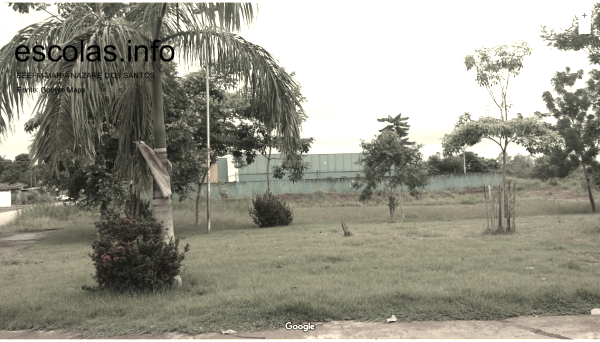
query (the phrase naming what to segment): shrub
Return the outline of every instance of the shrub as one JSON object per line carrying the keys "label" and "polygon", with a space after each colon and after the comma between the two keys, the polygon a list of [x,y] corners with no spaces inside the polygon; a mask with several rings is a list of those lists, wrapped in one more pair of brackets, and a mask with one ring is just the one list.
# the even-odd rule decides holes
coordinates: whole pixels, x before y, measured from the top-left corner
{"label": "shrub", "polygon": [[289,225],[293,219],[293,213],[289,206],[280,198],[271,193],[267,193],[263,195],[255,195],[252,199],[253,207],[249,211],[250,216],[253,218],[254,223],[261,227],[268,227]]}
{"label": "shrub", "polygon": [[32,190],[28,195],[28,197],[27,202],[32,204],[45,203],[51,203],[55,202],[55,200],[50,194],[46,193],[41,193],[36,190]]}
{"label": "shrub", "polygon": [[[94,253],[90,255],[96,269],[96,275],[92,277],[98,282],[100,289],[128,290],[130,289],[151,290],[173,284],[175,277],[179,275],[184,253],[178,254],[178,238],[167,243],[163,239],[161,224],[155,221],[153,217],[141,216],[137,219],[120,218],[114,215],[108,217],[106,221],[96,222],[95,224],[98,230],[98,238],[92,244]],[[189,244],[183,249],[186,253],[189,249]]]}

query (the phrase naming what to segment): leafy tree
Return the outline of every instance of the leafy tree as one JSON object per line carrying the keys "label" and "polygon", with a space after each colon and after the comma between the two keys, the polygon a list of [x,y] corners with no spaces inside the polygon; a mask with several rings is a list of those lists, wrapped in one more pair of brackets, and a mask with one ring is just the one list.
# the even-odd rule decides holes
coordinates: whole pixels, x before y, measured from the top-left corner
{"label": "leafy tree", "polygon": [[[511,106],[508,99],[508,88],[510,76],[516,77],[523,66],[523,61],[525,57],[531,55],[532,50],[526,42],[520,41],[509,46],[505,45],[501,45],[491,48],[484,48],[476,49],[477,57],[471,55],[465,56],[464,63],[468,71],[472,69],[476,72],[476,81],[480,87],[485,88],[500,112],[500,121],[503,123],[508,121],[508,111]],[[500,135],[493,134],[495,139],[490,139],[499,145],[502,151],[503,157],[503,182],[506,176],[505,167],[506,150],[511,137],[499,132]],[[463,147],[467,144],[472,146],[480,135],[470,130],[466,129],[461,137]],[[459,117],[459,122],[455,128],[463,127],[474,121],[467,117],[462,120]],[[472,134],[469,136],[464,135],[467,132]],[[499,95],[497,91],[499,87]]]}
{"label": "leafy tree", "polygon": [[[568,171],[572,171],[581,165],[585,179],[592,210],[596,211],[595,201],[593,197],[591,177],[589,167],[596,170],[600,165],[595,159],[600,152],[599,144],[600,140],[600,107],[597,103],[600,89],[600,71],[594,70],[590,72],[590,78],[587,83],[588,89],[582,88],[571,91],[577,80],[582,80],[584,73],[582,69],[572,74],[568,66],[564,72],[557,72],[551,81],[556,97],[549,91],[545,91],[542,96],[550,115],[556,119],[555,130],[564,138],[564,144],[552,151],[555,158],[561,156],[569,161],[560,163],[568,167]],[[589,109],[594,106],[595,113],[589,113]]]}
{"label": "leafy tree", "polygon": [[475,152],[466,151],[463,158],[456,156],[449,156],[443,157],[439,152],[433,155],[430,155],[426,163],[429,174],[444,174],[459,173],[465,166],[467,172],[474,172],[478,173],[491,172],[499,170],[499,163],[495,159],[480,157]]}
{"label": "leafy tree", "polygon": [[296,150],[283,156],[280,165],[270,166],[272,158],[272,149],[281,150],[281,140],[271,134],[267,133],[266,129],[259,129],[260,141],[261,141],[260,146],[258,149],[263,156],[267,159],[267,170],[266,174],[267,180],[267,193],[271,193],[270,184],[270,172],[273,172],[273,177],[277,179],[282,179],[288,171],[288,179],[294,183],[295,183],[302,179],[304,172],[310,169],[311,165],[303,160],[303,156],[309,152],[311,146],[314,141],[314,138],[302,138],[296,148]]}
{"label": "leafy tree", "polygon": [[[168,151],[174,166],[173,188],[177,190],[182,201],[186,197],[193,184],[197,184],[196,207],[196,225],[199,225],[199,206],[202,184],[206,181],[208,170],[206,163],[207,156],[206,123],[206,76],[204,71],[188,74],[176,82],[172,90],[167,93],[173,96],[180,104],[174,103],[172,109],[167,114],[166,120],[168,141],[170,147]],[[237,93],[232,93],[227,90],[235,87],[235,80],[230,76],[212,72],[210,79],[210,116],[211,166],[217,163],[218,158],[230,154],[239,159],[245,156],[245,163],[253,163],[256,151],[261,147],[257,132],[260,126],[254,122],[250,112],[250,101]],[[181,103],[186,105],[180,111]]]}
{"label": "leafy tree", "polygon": [[[96,150],[93,128],[101,136],[101,122],[105,120],[116,127],[119,143],[115,174],[133,182],[137,188],[148,188],[150,177],[146,163],[132,145],[134,141],[150,141],[163,169],[157,166],[167,185],[169,181],[163,103],[163,59],[171,60],[177,57],[188,66],[210,64],[221,71],[234,74],[241,83],[248,87],[261,121],[269,123],[283,139],[286,152],[294,147],[299,138],[300,126],[296,110],[301,107],[292,94],[298,83],[279,67],[277,61],[266,51],[231,32],[240,30],[242,25],[254,22],[256,7],[246,3],[127,3],[117,11],[103,10],[115,5],[96,3],[93,9],[82,4],[65,5],[69,10],[23,29],[7,44],[0,49],[0,112],[3,117],[0,133],[6,135],[8,127],[20,114],[31,93],[17,91],[17,87],[27,88],[31,87],[62,88],[67,86],[85,89],[84,93],[44,93],[39,96],[36,109],[40,124],[31,148],[33,162],[44,162],[49,156],[56,166],[59,159],[67,166],[77,156],[91,164]],[[55,62],[47,60],[40,62],[30,58],[23,62],[16,60],[14,52],[19,45],[29,46],[73,45],[75,49],[62,51],[66,57]],[[154,218],[163,223],[165,240],[174,238],[170,192],[166,185],[162,192],[155,191],[153,201]],[[83,72],[107,74],[153,75],[148,78],[123,78],[114,79],[94,78],[15,78],[15,73],[32,73],[42,71],[52,74],[65,72],[74,73]],[[117,56],[128,56],[127,47],[136,46],[157,47],[145,54],[150,58],[135,62],[124,58],[116,58],[110,62],[101,58],[96,45],[104,47],[112,45]],[[81,60],[75,57],[86,52],[88,58]],[[155,174],[153,188],[160,189]],[[95,114],[91,123],[88,117],[89,111]],[[165,52],[160,48],[168,46],[172,49]]]}
{"label": "leafy tree", "polygon": [[[395,194],[398,189],[400,193],[400,205],[404,219],[401,193],[403,185],[407,185],[412,196],[418,194],[418,188],[423,187],[427,184],[427,175],[422,169],[422,154],[418,151],[423,145],[417,145],[413,142],[408,141],[407,136],[409,127],[404,120],[400,120],[400,114],[394,118],[377,119],[381,122],[390,122],[391,124],[379,131],[382,132],[369,142],[361,140],[362,156],[358,163],[363,166],[364,178],[357,174],[353,182],[353,188],[358,189],[364,186],[360,198],[360,202],[370,199],[373,193],[376,192],[386,197],[390,214],[390,219],[394,221],[394,213],[399,204]],[[378,191],[379,185],[383,185],[383,190]]]}
{"label": "leafy tree", "polygon": [[563,178],[569,175],[572,170],[568,157],[561,148],[549,151],[548,155],[543,155],[536,158],[534,165],[531,171],[531,177],[545,181],[554,178]]}
{"label": "leafy tree", "polygon": [[[520,72],[525,57],[531,54],[532,50],[526,42],[520,41],[509,46],[502,45],[491,48],[481,48],[476,50],[477,57],[470,55],[465,57],[464,62],[467,70],[475,69],[476,75],[476,81],[478,85],[485,88],[500,112],[500,119],[487,116],[474,120],[467,118],[458,123],[452,133],[445,136],[442,143],[445,155],[464,151],[465,146],[471,146],[477,144],[483,139],[488,139],[499,145],[503,157],[502,162],[503,184],[506,179],[506,161],[508,144],[514,142],[525,147],[531,153],[540,152],[549,148],[560,141],[560,137],[546,126],[540,118],[536,117],[523,118],[519,113],[516,118],[508,119],[508,111],[511,106],[508,99],[508,88],[510,76],[516,77]],[[504,216],[504,202],[499,205],[500,217]],[[499,229],[504,231],[504,223],[502,219],[499,223]]]}
{"label": "leafy tree", "polygon": [[[507,164],[506,168],[507,172],[507,175],[514,177],[526,179],[527,178],[531,178],[532,176],[533,169],[535,165],[535,158],[530,155],[525,156],[520,154],[516,154],[515,156],[507,156]],[[502,162],[503,157],[500,153],[497,158],[498,163]]]}
{"label": "leafy tree", "polygon": [[[275,135],[272,127],[268,124],[263,124],[257,130],[257,137],[260,141],[258,150],[267,160],[266,176],[267,180],[267,193],[271,193],[270,186],[270,173],[273,172],[273,176],[277,179],[282,179],[287,171],[289,172],[288,179],[294,183],[302,179],[304,171],[310,170],[310,163],[304,162],[302,155],[308,153],[315,138],[304,138],[300,139],[294,149],[284,154],[281,164],[271,167],[272,154],[273,148],[281,152],[285,152],[283,142],[280,138]],[[298,103],[302,103],[306,102],[306,98],[302,95],[300,85],[294,90],[293,95]],[[308,119],[305,113],[298,111],[298,118],[302,124]],[[236,159],[236,163],[240,168],[246,164]],[[295,72],[290,74],[294,76]]]}

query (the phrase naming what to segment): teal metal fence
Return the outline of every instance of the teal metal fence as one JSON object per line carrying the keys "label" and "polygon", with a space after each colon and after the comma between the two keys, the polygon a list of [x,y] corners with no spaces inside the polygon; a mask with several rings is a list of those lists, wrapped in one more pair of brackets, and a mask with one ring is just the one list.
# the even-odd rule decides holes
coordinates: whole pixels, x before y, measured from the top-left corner
{"label": "teal metal fence", "polygon": [[[360,193],[361,190],[352,189],[352,178],[328,178],[324,179],[306,179],[293,183],[287,180],[271,180],[271,190],[273,194],[296,193],[311,193],[320,190],[327,192],[344,193]],[[429,176],[429,185],[423,189],[426,191],[461,190],[486,186],[491,182],[495,186],[499,186],[502,180],[502,173],[498,172],[491,173],[474,173],[442,175],[435,175]],[[220,183],[213,183],[211,186],[211,197],[221,197],[220,193],[226,193],[230,197],[237,198],[250,196],[254,193],[265,193],[267,190],[267,183],[265,179],[264,181],[252,181]],[[174,194],[173,198],[178,198],[178,194]],[[202,193],[206,193],[205,186]]]}

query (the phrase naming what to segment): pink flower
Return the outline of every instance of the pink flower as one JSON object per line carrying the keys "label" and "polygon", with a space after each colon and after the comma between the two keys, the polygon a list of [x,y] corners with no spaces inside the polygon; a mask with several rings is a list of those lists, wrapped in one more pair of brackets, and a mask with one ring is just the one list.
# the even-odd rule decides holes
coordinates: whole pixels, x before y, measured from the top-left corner
{"label": "pink flower", "polygon": [[164,278],[164,280],[165,282],[169,280],[171,278],[168,276]]}
{"label": "pink flower", "polygon": [[120,258],[115,256],[113,259],[114,262],[117,262],[119,259]]}

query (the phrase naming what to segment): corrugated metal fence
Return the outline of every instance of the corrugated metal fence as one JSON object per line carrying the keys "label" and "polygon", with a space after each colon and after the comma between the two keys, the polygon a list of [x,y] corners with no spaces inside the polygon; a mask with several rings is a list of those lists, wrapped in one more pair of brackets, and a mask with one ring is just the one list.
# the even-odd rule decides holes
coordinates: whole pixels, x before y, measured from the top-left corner
{"label": "corrugated metal fence", "polygon": [[[320,190],[327,192],[346,193],[360,193],[361,190],[353,190],[351,186],[352,178],[343,178],[308,179],[304,179],[296,183],[293,183],[285,179],[271,181],[271,191],[276,194],[291,193],[310,193]],[[494,186],[499,186],[502,180],[502,173],[498,172],[491,173],[475,173],[440,175],[433,175],[429,177],[429,185],[423,190],[428,191],[460,190],[483,187],[492,182]],[[236,198],[250,196],[254,193],[265,193],[267,190],[267,184],[266,179],[261,181],[246,181],[211,184],[211,197],[221,197],[220,193],[226,193],[230,197]],[[175,193],[174,198],[179,197]],[[205,188],[202,193],[206,193]]]}

